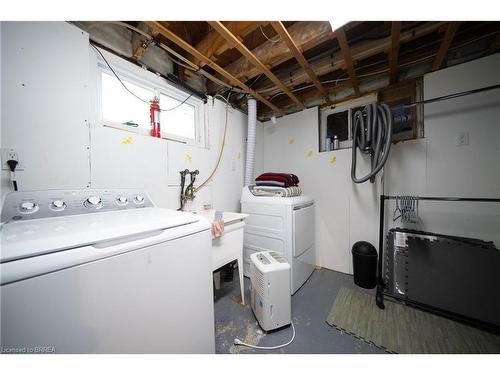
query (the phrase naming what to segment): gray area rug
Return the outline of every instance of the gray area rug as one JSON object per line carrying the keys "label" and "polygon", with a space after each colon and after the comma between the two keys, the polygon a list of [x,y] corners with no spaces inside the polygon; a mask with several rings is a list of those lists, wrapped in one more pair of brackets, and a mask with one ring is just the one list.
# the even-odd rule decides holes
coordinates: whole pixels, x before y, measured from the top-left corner
{"label": "gray area rug", "polygon": [[439,354],[500,353],[500,336],[433,314],[400,304],[385,300],[385,310],[381,310],[376,306],[374,296],[361,291],[342,287],[336,298],[326,321],[330,325],[342,331],[355,336],[364,341],[369,342],[392,353],[419,354]]}

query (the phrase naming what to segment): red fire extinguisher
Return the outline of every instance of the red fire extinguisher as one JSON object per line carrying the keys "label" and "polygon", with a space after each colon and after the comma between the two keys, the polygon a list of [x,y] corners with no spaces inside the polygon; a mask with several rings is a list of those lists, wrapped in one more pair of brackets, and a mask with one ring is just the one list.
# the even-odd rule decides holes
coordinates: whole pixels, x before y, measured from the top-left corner
{"label": "red fire extinguisher", "polygon": [[155,96],[150,102],[150,112],[151,132],[151,136],[159,138],[161,138],[160,119],[160,110],[159,101],[158,97]]}

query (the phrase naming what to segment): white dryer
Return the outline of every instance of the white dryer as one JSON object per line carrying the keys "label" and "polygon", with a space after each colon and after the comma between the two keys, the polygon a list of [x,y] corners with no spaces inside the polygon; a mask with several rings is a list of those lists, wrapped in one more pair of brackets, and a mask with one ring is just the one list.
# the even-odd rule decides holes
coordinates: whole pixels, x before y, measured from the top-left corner
{"label": "white dryer", "polygon": [[291,294],[295,293],[307,280],[314,270],[316,262],[315,246],[314,201],[311,197],[306,196],[290,197],[274,197],[254,196],[247,186],[242,189],[241,206],[241,212],[249,215],[245,222],[244,241],[244,275],[250,278],[250,255],[255,252],[268,251],[276,251],[283,254],[291,266]]}
{"label": "white dryer", "polygon": [[211,236],[209,222],[198,215],[155,207],[145,193],[127,189],[104,190],[60,190],[25,192],[14,192],[7,195],[2,210],[0,267],[1,331],[2,353],[215,353],[212,277]]}

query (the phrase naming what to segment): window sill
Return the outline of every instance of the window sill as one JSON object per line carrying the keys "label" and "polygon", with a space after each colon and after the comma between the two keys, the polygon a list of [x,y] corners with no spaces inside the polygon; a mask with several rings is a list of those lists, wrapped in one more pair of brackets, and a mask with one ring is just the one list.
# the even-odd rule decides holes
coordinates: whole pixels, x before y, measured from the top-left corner
{"label": "window sill", "polygon": [[328,150],[318,151],[321,153],[327,153],[340,151],[345,150],[350,150],[353,148],[350,146],[346,147],[341,147],[337,149],[332,150]]}
{"label": "window sill", "polygon": [[[111,128],[124,131],[131,132],[137,134],[154,138],[150,136],[150,133],[148,129],[141,128],[137,127],[133,127],[122,124],[104,121],[101,124],[105,127]],[[194,141],[192,142],[185,140],[176,138],[162,133],[161,139],[169,141],[172,141],[184,144],[195,145],[201,147],[203,146],[198,144]]]}

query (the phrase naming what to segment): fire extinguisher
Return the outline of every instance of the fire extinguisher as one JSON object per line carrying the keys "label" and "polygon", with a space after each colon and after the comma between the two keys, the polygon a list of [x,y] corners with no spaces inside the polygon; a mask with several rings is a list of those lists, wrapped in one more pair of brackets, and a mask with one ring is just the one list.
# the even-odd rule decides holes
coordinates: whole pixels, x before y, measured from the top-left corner
{"label": "fire extinguisher", "polygon": [[159,100],[157,96],[155,96],[150,102],[150,112],[151,132],[151,136],[159,138],[161,138],[160,119],[160,111]]}

